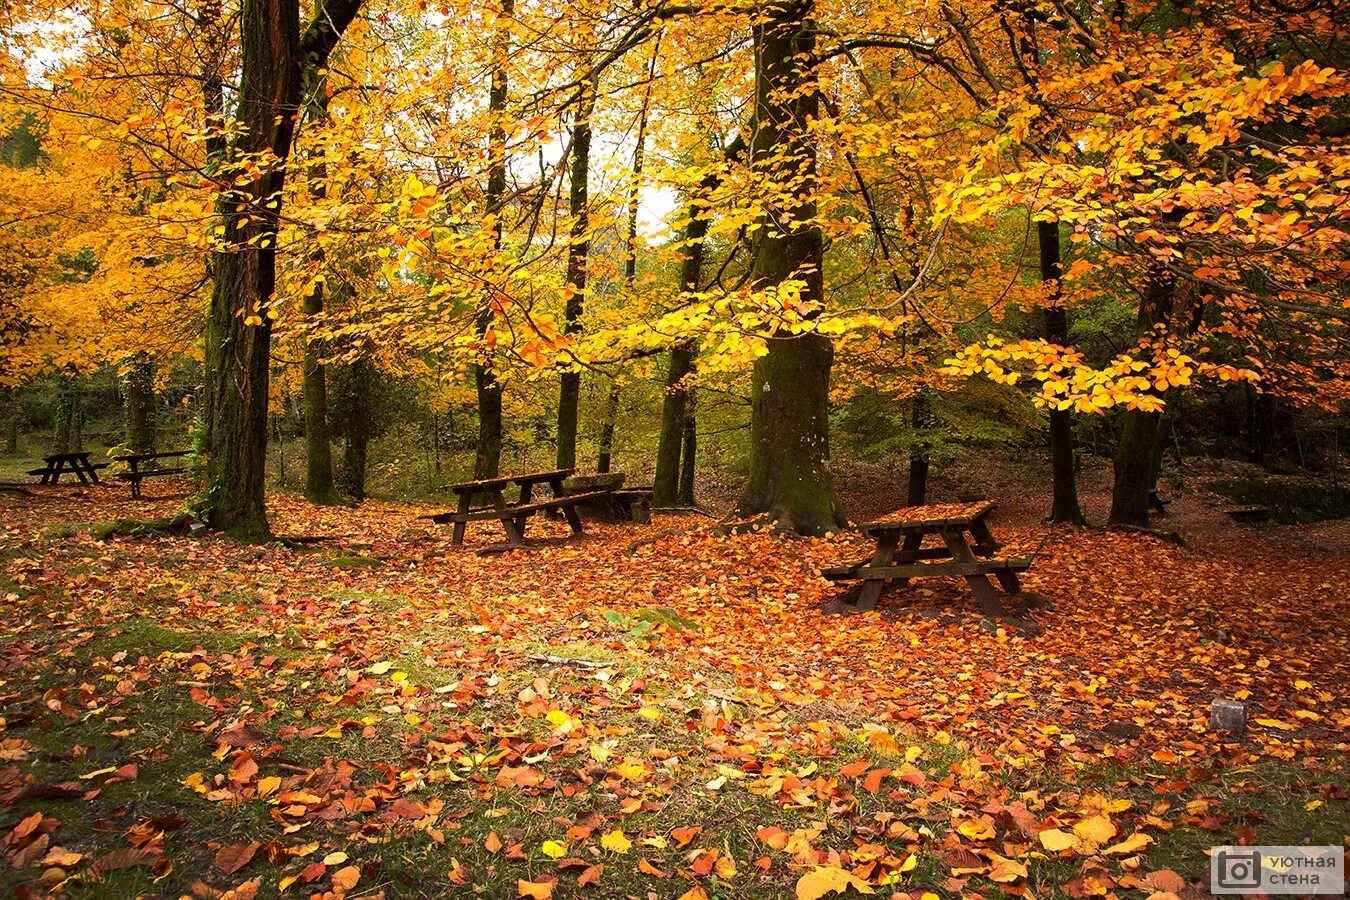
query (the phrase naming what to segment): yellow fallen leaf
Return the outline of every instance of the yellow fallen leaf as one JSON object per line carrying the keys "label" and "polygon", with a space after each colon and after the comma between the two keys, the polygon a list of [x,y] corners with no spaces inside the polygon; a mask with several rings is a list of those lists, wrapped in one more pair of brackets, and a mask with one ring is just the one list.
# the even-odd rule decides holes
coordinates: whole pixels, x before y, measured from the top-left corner
{"label": "yellow fallen leaf", "polygon": [[961,823],[957,829],[960,834],[973,840],[985,840],[992,839],[995,835],[995,831],[989,823],[983,820],[968,820]]}
{"label": "yellow fallen leaf", "polygon": [[534,882],[518,879],[517,888],[519,897],[535,900],[550,900],[553,893],[553,882]]}
{"label": "yellow fallen leaf", "polygon": [[1074,833],[1081,838],[1097,844],[1103,844],[1115,835],[1116,828],[1105,815],[1097,815],[1081,821],[1074,825]]}
{"label": "yellow fallen leaf", "polygon": [[388,661],[383,661],[372,664],[366,671],[375,675],[380,675],[389,671],[392,667],[392,663]]}
{"label": "yellow fallen leaf", "polygon": [[991,880],[1001,883],[1009,883],[1028,876],[1028,871],[1024,864],[997,854],[990,854],[993,864],[988,875]]}
{"label": "yellow fallen leaf", "polygon": [[563,842],[555,840],[545,840],[542,844],[542,852],[550,858],[557,859],[566,855],[566,846]]}
{"label": "yellow fallen leaf", "polygon": [[863,894],[874,894],[873,890],[867,883],[846,870],[831,866],[817,867],[797,881],[795,892],[796,900],[818,900],[828,894],[837,893],[841,894],[852,888]]}
{"label": "yellow fallen leaf", "polygon": [[617,853],[623,854],[627,853],[632,846],[632,842],[624,833],[622,829],[617,828],[602,836],[601,840],[601,844],[604,848]]}
{"label": "yellow fallen leaf", "polygon": [[1043,847],[1050,852],[1059,852],[1071,848],[1077,844],[1077,839],[1071,834],[1062,830],[1053,828],[1042,830],[1039,834],[1039,839]]}
{"label": "yellow fallen leaf", "polygon": [[340,865],[348,860],[348,855],[344,852],[340,851],[336,851],[326,855],[322,861],[325,865]]}
{"label": "yellow fallen leaf", "polygon": [[1141,832],[1136,832],[1125,840],[1104,849],[1102,853],[1106,855],[1128,855],[1138,852],[1153,842],[1151,837]]}

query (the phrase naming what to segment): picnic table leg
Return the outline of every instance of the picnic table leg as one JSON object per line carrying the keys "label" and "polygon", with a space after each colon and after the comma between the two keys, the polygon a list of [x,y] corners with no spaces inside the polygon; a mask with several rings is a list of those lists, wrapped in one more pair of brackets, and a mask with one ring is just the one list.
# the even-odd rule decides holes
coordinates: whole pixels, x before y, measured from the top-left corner
{"label": "picnic table leg", "polygon": [[[923,533],[915,531],[906,533],[904,540],[899,550],[894,556],[892,561],[896,563],[907,563],[916,561],[923,541]],[[907,586],[910,580],[907,578],[895,579],[897,586],[902,587]]]}
{"label": "picnic table leg", "polygon": [[97,484],[101,482],[98,471],[93,465],[86,460],[84,464],[93,483]]}
{"label": "picnic table leg", "polygon": [[457,519],[454,524],[452,536],[452,546],[462,546],[467,526],[467,522],[462,519],[468,515],[471,504],[472,493],[467,491],[460,494],[457,507]]}
{"label": "picnic table leg", "polygon": [[[517,505],[523,506],[531,503],[533,492],[533,484],[529,482],[521,485],[519,498]],[[517,517],[515,521],[517,531],[518,531],[523,539],[525,529],[528,517],[528,513]]]}
{"label": "picnic table leg", "polygon": [[[994,537],[988,523],[981,517],[972,522],[970,528],[977,544],[985,545],[996,549],[1001,546]],[[995,574],[1004,590],[1010,594],[1017,594],[1021,592],[1020,582],[1016,572],[1009,570],[999,570]],[[996,551],[990,550],[991,555]]]}
{"label": "picnic table leg", "polygon": [[[980,607],[987,617],[992,620],[1003,615],[1001,603],[998,594],[986,575],[970,575],[965,577]],[[956,561],[961,562],[974,563],[979,562],[962,532],[950,530],[942,533],[943,538]]]}
{"label": "picnic table leg", "polygon": [[501,513],[501,522],[509,543],[513,546],[523,546],[524,540],[524,523],[528,516],[513,516],[511,509],[505,501],[500,490],[492,491],[494,507]]}
{"label": "picnic table leg", "polygon": [[[581,518],[575,506],[565,506],[562,511],[574,535],[580,535],[584,534]],[[549,482],[555,498],[562,497],[566,495],[562,479],[554,479]]]}
{"label": "picnic table leg", "polygon": [[[898,536],[893,533],[884,533],[879,536],[870,566],[874,568],[891,565],[899,541]],[[880,597],[885,586],[887,578],[867,579],[860,590],[857,606],[858,610],[870,610],[874,608]]]}

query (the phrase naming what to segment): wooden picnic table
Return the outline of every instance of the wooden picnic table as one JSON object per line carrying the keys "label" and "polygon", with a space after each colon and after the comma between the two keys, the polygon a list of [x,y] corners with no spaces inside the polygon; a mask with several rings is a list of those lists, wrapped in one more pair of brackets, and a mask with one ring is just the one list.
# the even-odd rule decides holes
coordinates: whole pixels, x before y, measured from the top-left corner
{"label": "wooden picnic table", "polygon": [[[436,513],[428,517],[438,524],[453,523],[452,546],[462,546],[468,522],[499,520],[511,546],[522,546],[528,517],[535,513],[555,509],[562,512],[575,536],[585,533],[576,506],[606,495],[607,491],[567,494],[563,482],[575,470],[563,469],[505,476],[455,484],[449,488],[459,498],[455,512]],[[548,484],[553,497],[538,501],[533,500],[534,486]],[[519,486],[519,495],[515,502],[508,502],[504,496],[505,489],[513,484]],[[486,494],[489,501],[486,505],[473,506],[473,497]]]}
{"label": "wooden picnic table", "polygon": [[41,476],[40,484],[46,485],[58,483],[61,475],[68,472],[76,475],[82,484],[101,483],[97,469],[107,468],[107,463],[90,463],[91,452],[86,451],[53,454],[43,457],[46,466],[29,470],[27,474],[34,476]]}
{"label": "wooden picnic table", "polygon": [[[957,576],[965,578],[985,615],[992,619],[1003,614],[999,595],[987,577],[993,575],[1010,595],[1021,591],[1017,573],[1030,567],[1030,558],[1001,559],[994,556],[1001,546],[994,537],[986,518],[995,507],[993,502],[981,501],[976,503],[936,504],[903,508],[886,516],[859,526],[860,531],[875,540],[875,549],[872,556],[853,565],[823,570],[821,575],[831,580],[862,580],[863,584],[857,599],[857,608],[864,611],[874,608],[887,582],[893,580],[904,586],[912,578],[936,576]],[[923,548],[924,537],[931,534],[941,536],[942,546]]]}
{"label": "wooden picnic table", "polygon": [[141,498],[140,485],[142,480],[149,477],[159,477],[186,473],[189,469],[182,467],[140,469],[140,463],[155,463],[162,459],[181,457],[190,455],[193,451],[189,450],[178,450],[152,453],[129,454],[114,456],[113,459],[127,464],[128,471],[115,474],[114,478],[130,483],[131,498],[137,499]]}

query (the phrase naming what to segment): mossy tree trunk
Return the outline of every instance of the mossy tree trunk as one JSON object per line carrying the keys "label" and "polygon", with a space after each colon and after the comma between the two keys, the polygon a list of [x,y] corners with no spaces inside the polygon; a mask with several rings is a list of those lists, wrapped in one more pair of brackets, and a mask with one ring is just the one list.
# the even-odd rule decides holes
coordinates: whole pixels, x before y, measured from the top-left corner
{"label": "mossy tree trunk", "polygon": [[691,395],[688,415],[684,423],[681,462],[681,468],[678,498],[679,505],[685,507],[693,507],[696,501],[695,490],[697,451],[697,427],[696,416],[693,410],[694,399]]}
{"label": "mossy tree trunk", "polygon": [[[1155,449],[1161,437],[1161,413],[1128,408],[1121,416],[1121,427],[1114,462],[1114,480],[1108,524],[1147,527],[1149,523],[1149,499],[1155,483]],[[1149,335],[1156,325],[1166,322],[1173,311],[1176,295],[1176,278],[1165,270],[1157,269],[1151,274],[1142,299],[1138,319],[1140,335]]]}
{"label": "mossy tree trunk", "polygon": [[616,378],[611,384],[604,411],[598,449],[596,471],[600,473],[609,473],[612,465],[612,456],[616,422],[620,398],[620,386]]}
{"label": "mossy tree trunk", "polygon": [[[592,137],[592,120],[597,89],[592,83],[583,89],[572,130],[572,154],[569,197],[570,237],[566,276],[564,320],[564,333],[573,335],[581,330],[581,319],[584,309],[590,238],[589,209],[589,166]],[[580,383],[580,371],[566,371],[561,377],[557,418],[557,448],[556,465],[558,469],[574,469],[576,465]]]}
{"label": "mossy tree trunk", "polygon": [[221,197],[218,207],[224,249],[213,256],[214,284],[205,328],[205,513],[210,526],[242,540],[263,540],[270,536],[264,499],[272,303],[276,279],[275,254],[283,190],[301,96],[301,76],[306,67],[322,68],[341,34],[359,9],[361,0],[329,0],[321,4],[312,23],[301,36],[299,0],[244,0],[240,15],[239,131],[232,148],[233,160],[253,160],[266,155],[278,161]]}
{"label": "mossy tree trunk", "polygon": [[347,366],[339,382],[341,392],[339,401],[344,449],[339,481],[340,487],[349,497],[358,502],[365,500],[368,464],[368,447],[375,431],[374,414],[374,398],[377,374],[373,363],[364,358],[359,358]]}
{"label": "mossy tree trunk", "polygon": [[[802,302],[822,301],[823,238],[816,220],[816,149],[807,127],[819,114],[819,94],[809,72],[816,45],[813,0],[781,0],[766,7],[753,31],[756,51],[755,127],[750,156],[767,183],[788,194],[788,200],[771,206],[751,271],[756,285],[764,288],[792,279],[802,282]],[[829,391],[833,352],[831,341],[817,334],[771,336],[767,354],[756,361],[752,378],[751,456],[749,478],[738,507],[742,516],[765,515],[783,531],[817,535],[844,525],[829,466]]]}
{"label": "mossy tree trunk", "polygon": [[76,452],[82,449],[81,407],[79,390],[73,375],[63,374],[58,377],[56,412],[53,435],[50,449],[50,453],[61,453]]}
{"label": "mossy tree trunk", "polygon": [[18,451],[18,445],[20,410],[17,388],[9,387],[0,387],[0,428],[3,428],[3,434],[0,438],[0,451],[7,455],[16,455]]}
{"label": "mossy tree trunk", "polygon": [[[1071,411],[1050,409],[1049,414],[1049,426],[1052,463],[1052,505],[1050,521],[1056,523],[1083,524],[1085,520],[1078,498],[1076,483],[1076,467],[1072,415]],[[1058,222],[1039,222],[1037,226],[1041,277],[1043,281],[1055,283],[1051,303],[1044,311],[1046,340],[1066,348],[1069,344],[1067,311],[1060,300],[1059,282],[1062,276],[1062,257]]]}
{"label": "mossy tree trunk", "polygon": [[[494,25],[494,55],[489,92],[489,110],[492,121],[489,137],[489,166],[485,196],[486,208],[492,230],[492,248],[495,254],[501,250],[504,230],[503,222],[507,175],[507,136],[505,118],[509,86],[507,68],[510,51],[510,20],[514,13],[514,0],[503,0]],[[492,352],[485,339],[494,319],[491,297],[485,294],[474,325],[480,341],[480,358],[473,366],[477,402],[478,422],[474,479],[494,478],[499,474],[503,438],[502,389],[496,374]]]}
{"label": "mossy tree trunk", "polygon": [[154,453],[156,443],[156,410],[154,388],[154,360],[146,353],[139,353],[130,364],[123,377],[123,389],[126,419],[126,446],[131,453]]}
{"label": "mossy tree trunk", "polygon": [[931,423],[931,399],[925,388],[920,388],[913,397],[911,412],[911,426],[915,433],[915,438],[911,443],[909,458],[906,506],[917,506],[926,504],[927,486],[930,467],[930,448],[925,434]]}

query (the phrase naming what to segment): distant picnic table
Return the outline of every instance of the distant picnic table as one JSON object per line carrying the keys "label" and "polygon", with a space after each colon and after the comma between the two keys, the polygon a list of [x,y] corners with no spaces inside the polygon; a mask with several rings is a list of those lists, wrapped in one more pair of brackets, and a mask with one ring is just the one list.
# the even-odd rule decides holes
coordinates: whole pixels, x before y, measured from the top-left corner
{"label": "distant picnic table", "polygon": [[[903,508],[882,518],[860,525],[859,530],[875,540],[875,549],[871,557],[852,565],[822,570],[822,575],[829,580],[862,580],[863,584],[857,598],[857,608],[864,611],[874,608],[887,582],[893,580],[904,586],[913,578],[936,576],[960,576],[966,579],[982,611],[991,619],[1003,615],[1000,599],[988,576],[993,575],[1010,595],[1021,591],[1017,573],[1030,568],[1031,558],[1003,559],[994,556],[1001,547],[993,536],[986,518],[996,507],[991,501],[981,501],[976,503],[936,504]],[[924,537],[931,534],[940,536],[944,546],[923,548]]]}
{"label": "distant picnic table", "polygon": [[[114,474],[115,478],[129,483],[132,499],[141,499],[141,481],[147,478],[183,474],[189,470],[185,467],[158,468],[158,460],[188,456],[192,450],[177,450],[152,453],[127,454],[112,457],[128,466],[128,471]],[[152,463],[152,468],[141,469],[141,463]]]}
{"label": "distant picnic table", "polygon": [[[439,524],[453,523],[452,546],[462,546],[468,522],[499,520],[511,546],[522,546],[528,518],[535,513],[557,509],[564,515],[574,535],[580,535],[584,532],[577,506],[607,495],[605,490],[568,494],[563,483],[574,469],[557,470],[503,476],[451,485],[450,490],[459,498],[456,511],[433,514],[427,517]],[[548,484],[553,497],[537,501],[533,500],[534,486]],[[512,484],[519,486],[519,494],[515,502],[507,502],[504,490]],[[488,503],[474,507],[473,498],[482,495],[488,497]]]}
{"label": "distant picnic table", "polygon": [[44,467],[29,470],[27,474],[31,476],[41,476],[40,484],[45,485],[58,483],[62,474],[69,473],[76,475],[82,484],[101,483],[97,469],[107,468],[108,463],[90,463],[91,452],[86,451],[50,454],[44,457]]}

